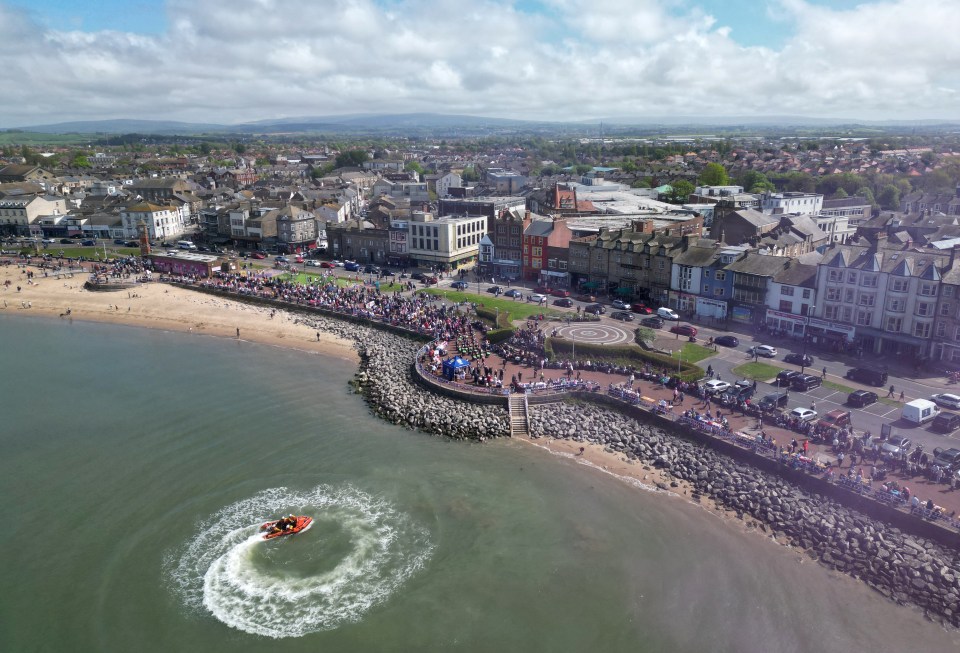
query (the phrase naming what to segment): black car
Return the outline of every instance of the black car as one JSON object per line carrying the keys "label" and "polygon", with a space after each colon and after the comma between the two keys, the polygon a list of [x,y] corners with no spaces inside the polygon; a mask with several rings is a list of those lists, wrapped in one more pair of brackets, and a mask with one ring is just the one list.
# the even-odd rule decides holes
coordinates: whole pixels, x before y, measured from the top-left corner
{"label": "black car", "polygon": [[382,270],[378,267],[373,265],[366,265],[363,271],[364,273],[375,274],[380,274]]}
{"label": "black car", "polygon": [[806,354],[790,353],[785,356],[784,360],[785,362],[801,366],[812,366],[814,361],[813,357]]}
{"label": "black car", "polygon": [[125,241],[122,239],[121,239],[118,238],[113,240],[113,243],[117,245],[124,245]]}
{"label": "black car", "polygon": [[739,340],[735,336],[727,335],[722,335],[713,339],[715,344],[727,347],[737,347],[739,344]]}
{"label": "black car", "polygon": [[411,274],[411,278],[414,280],[422,280],[425,276],[423,272],[415,272]]}
{"label": "black car", "polygon": [[801,375],[798,371],[792,370],[783,370],[776,375],[776,384],[780,387],[784,387],[789,386],[794,378]]}
{"label": "black car", "polygon": [[785,393],[771,393],[762,397],[757,404],[760,409],[766,411],[772,411],[781,408],[785,408],[789,402],[789,395]]}
{"label": "black car", "polygon": [[458,281],[454,281],[451,285],[452,289],[465,290],[468,288],[468,282],[460,280]]}
{"label": "black car", "polygon": [[791,388],[798,391],[806,391],[818,387],[822,385],[822,381],[821,377],[807,374],[803,374],[795,377],[791,380]]}
{"label": "black car", "polygon": [[933,420],[931,424],[931,429],[943,433],[950,433],[960,427],[960,414],[954,413],[947,411],[941,411]]}
{"label": "black car", "polygon": [[884,386],[887,382],[888,378],[888,374],[886,371],[869,368],[852,368],[845,374],[845,378],[869,385],[880,387]]}
{"label": "black car", "polygon": [[497,295],[498,295],[502,294],[503,290],[504,289],[500,286],[497,285],[487,288],[487,292]]}
{"label": "black car", "polygon": [[619,320],[632,322],[635,318],[633,313],[626,311],[618,311],[611,314],[611,318]]}
{"label": "black car", "polygon": [[63,238],[59,240],[60,244],[67,244],[69,245],[74,243],[74,241],[70,239],[66,238]]}
{"label": "black car", "polygon": [[878,400],[878,396],[875,392],[863,390],[857,390],[849,394],[847,400],[847,404],[852,407],[861,408],[877,402]]}
{"label": "black car", "polygon": [[85,240],[81,242],[82,247],[83,246],[96,246],[96,243],[97,244],[95,240]]}
{"label": "black car", "polygon": [[570,308],[574,305],[573,301],[569,298],[558,298],[553,301],[553,305],[561,307]]}
{"label": "black car", "polygon": [[598,315],[605,314],[606,310],[604,306],[600,304],[592,304],[587,306],[583,309],[585,313],[590,313],[594,315]]}
{"label": "black car", "polygon": [[647,327],[655,329],[659,329],[663,327],[664,321],[661,317],[651,316],[642,319],[641,324]]}
{"label": "black car", "polygon": [[933,450],[934,459],[933,464],[952,471],[956,469],[960,464],[960,449],[952,447],[945,450],[938,447]]}

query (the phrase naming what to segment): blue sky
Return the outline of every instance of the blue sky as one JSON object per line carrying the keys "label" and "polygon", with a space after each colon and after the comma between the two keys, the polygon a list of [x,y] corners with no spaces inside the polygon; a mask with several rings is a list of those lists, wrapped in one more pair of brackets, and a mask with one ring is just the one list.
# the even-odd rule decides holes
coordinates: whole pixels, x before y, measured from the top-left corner
{"label": "blue sky", "polygon": [[469,0],[0,0],[0,53],[3,57],[6,95],[0,106],[0,128],[82,119],[131,118],[230,123],[271,118],[366,113],[442,112],[535,120],[586,121],[688,116],[699,117],[801,116],[842,120],[960,119],[960,41],[954,33],[960,22],[960,0]]}

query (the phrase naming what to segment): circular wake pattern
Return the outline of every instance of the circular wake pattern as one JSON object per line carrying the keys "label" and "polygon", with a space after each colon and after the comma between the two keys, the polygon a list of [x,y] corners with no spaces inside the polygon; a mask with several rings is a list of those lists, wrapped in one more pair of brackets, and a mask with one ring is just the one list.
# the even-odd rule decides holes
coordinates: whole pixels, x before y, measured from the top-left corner
{"label": "circular wake pattern", "polygon": [[[301,493],[278,487],[226,507],[205,522],[177,558],[170,561],[171,579],[188,607],[207,610],[226,625],[250,633],[276,638],[297,637],[359,620],[370,608],[384,601],[429,558],[432,548],[427,531],[387,503],[355,489],[322,486]],[[291,512],[314,517],[312,528],[299,534],[265,541],[258,531],[260,524]]]}

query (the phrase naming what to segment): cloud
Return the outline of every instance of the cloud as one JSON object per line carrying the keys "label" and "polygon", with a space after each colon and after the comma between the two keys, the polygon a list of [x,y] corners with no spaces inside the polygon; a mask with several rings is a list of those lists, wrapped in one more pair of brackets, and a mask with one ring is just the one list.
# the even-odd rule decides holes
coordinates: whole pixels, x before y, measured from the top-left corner
{"label": "cloud", "polygon": [[615,116],[707,115],[798,115],[855,118],[959,117],[958,70],[960,40],[953,37],[951,25],[960,24],[960,4],[952,0],[877,0],[838,10],[800,0],[769,0],[766,10],[792,26],[792,35],[776,48],[742,46],[721,15],[712,15],[694,0],[541,0],[536,12],[513,0],[479,0],[467,4],[453,0],[336,0],[320,3],[304,0],[167,0],[167,30],[159,35],[51,30],[0,0],[0,54],[4,59],[5,100],[0,107],[0,127],[64,120],[123,117],[232,122],[285,116],[426,111],[538,119],[581,120]]}

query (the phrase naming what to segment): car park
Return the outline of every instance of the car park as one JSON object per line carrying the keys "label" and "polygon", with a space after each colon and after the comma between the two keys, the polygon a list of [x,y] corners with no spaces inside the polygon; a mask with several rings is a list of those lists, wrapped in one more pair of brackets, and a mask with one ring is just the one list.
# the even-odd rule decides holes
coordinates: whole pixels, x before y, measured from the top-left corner
{"label": "car park", "polygon": [[880,455],[886,458],[900,458],[903,453],[909,453],[911,445],[911,439],[901,436],[892,436],[879,444]]}
{"label": "car park", "polygon": [[847,404],[852,407],[861,408],[877,402],[879,398],[875,392],[863,390],[857,390],[848,394]]}
{"label": "car park", "polygon": [[942,411],[932,420],[930,428],[935,431],[943,433],[951,433],[960,427],[960,414],[947,411]]}
{"label": "car park", "polygon": [[558,298],[553,301],[553,305],[560,307],[570,308],[574,306],[573,300],[569,298]]}
{"label": "car park", "polygon": [[814,361],[812,357],[806,354],[790,353],[783,358],[785,362],[801,366],[812,366]]}
{"label": "car park", "polygon": [[642,303],[635,303],[631,305],[631,310],[636,313],[647,315],[651,315],[654,310]]}
{"label": "car park", "polygon": [[585,313],[590,313],[594,315],[601,315],[606,313],[606,310],[604,306],[600,304],[592,304],[587,306],[583,309]]}
{"label": "car park", "polygon": [[554,289],[549,292],[549,294],[555,297],[566,298],[570,297],[571,294],[569,290],[563,289]]}
{"label": "car park", "polygon": [[629,310],[630,304],[620,299],[616,299],[612,301],[612,306],[614,309]]}
{"label": "car park", "polygon": [[706,392],[713,394],[723,392],[731,388],[731,384],[725,381],[714,379],[704,383],[703,387]]}
{"label": "car park", "polygon": [[520,298],[523,296],[521,291],[516,289],[511,288],[507,290],[504,294],[504,296],[514,298]]}
{"label": "car park", "polygon": [[713,339],[715,344],[727,347],[737,347],[739,344],[739,340],[735,336],[727,335],[722,335]]}
{"label": "car park", "polygon": [[791,379],[791,388],[797,391],[807,391],[814,388],[820,387],[822,384],[822,379],[818,376],[806,374],[802,374]]}
{"label": "car park", "polygon": [[651,328],[658,329],[662,328],[664,324],[664,320],[662,318],[655,316],[649,316],[641,320],[641,325]]}
{"label": "car park", "polygon": [[845,373],[845,378],[858,382],[879,387],[884,386],[888,380],[888,372],[872,368],[851,368]]}
{"label": "car park", "polygon": [[617,311],[611,314],[611,318],[618,320],[624,321],[631,322],[635,320],[634,314],[626,311]]}
{"label": "car park", "polygon": [[679,316],[676,312],[669,308],[665,307],[657,308],[657,315],[665,320],[675,321],[679,321]]}
{"label": "car park", "polygon": [[851,425],[852,415],[849,411],[841,409],[836,409],[825,414],[822,418],[818,420],[818,426],[824,428],[842,428]]}
{"label": "car park", "polygon": [[773,411],[785,407],[789,401],[789,394],[771,393],[762,397],[757,404],[760,409],[766,411]]}
{"label": "car park", "polygon": [[670,328],[670,332],[679,335],[693,337],[697,336],[697,329],[690,325],[676,325]]}
{"label": "car park", "polygon": [[807,422],[815,420],[818,414],[817,412],[808,408],[798,407],[789,411],[789,416],[799,420],[802,422]]}
{"label": "car park", "polygon": [[772,358],[777,356],[778,352],[776,348],[768,345],[756,345],[748,349],[748,353],[755,354],[760,357]]}
{"label": "car park", "polygon": [[546,295],[538,293],[533,293],[528,296],[528,301],[538,303],[543,303],[546,299]]}
{"label": "car park", "polygon": [[944,393],[931,395],[930,399],[940,406],[945,408],[960,409],[960,396],[954,394]]}
{"label": "car park", "polygon": [[487,287],[486,291],[491,294],[498,295],[502,294],[504,289],[498,285]]}

